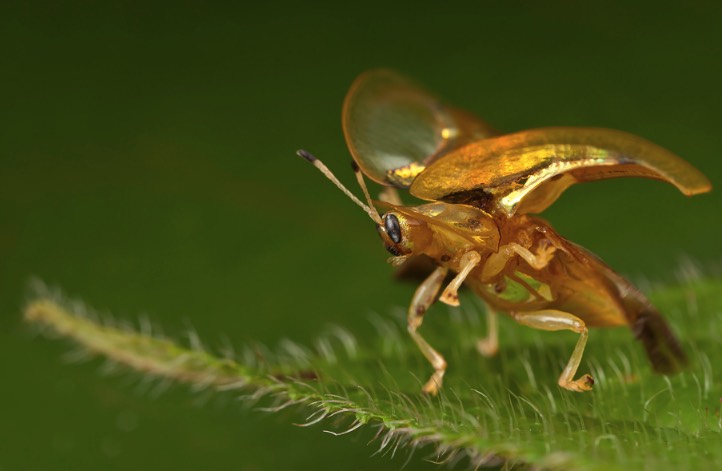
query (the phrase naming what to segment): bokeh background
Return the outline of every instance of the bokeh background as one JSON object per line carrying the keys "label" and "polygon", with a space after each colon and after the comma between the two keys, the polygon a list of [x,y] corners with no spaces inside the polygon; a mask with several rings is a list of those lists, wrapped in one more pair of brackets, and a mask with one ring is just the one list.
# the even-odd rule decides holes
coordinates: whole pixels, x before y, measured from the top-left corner
{"label": "bokeh background", "polygon": [[0,394],[0,470],[69,469],[391,469],[404,462],[374,456],[369,431],[338,438],[322,433],[323,425],[303,430],[290,424],[304,419],[297,411],[270,416],[218,401],[199,406],[198,397],[176,389],[155,398],[128,377],[101,377],[97,363],[67,365],[65,345],[33,337],[19,320],[29,278],[35,275],[98,308],[130,320],[144,313],[177,336],[190,326],[208,343],[260,341],[272,345],[286,337],[309,343],[327,324],[341,324],[362,337],[374,334],[367,317],[406,304],[415,287],[392,282],[386,256],[367,217],[293,152],[302,146],[316,153],[355,189],[340,125],[340,107],[347,87],[358,73],[378,65],[398,69],[505,131],[551,125],[605,126],[639,134],[678,153],[706,173],[719,190],[687,200],[671,186],[643,180],[608,181],[572,188],[546,215],[562,234],[587,247],[632,279],[672,280],[680,258],[689,257],[711,267],[721,261],[722,149],[722,13],[716,2],[662,5],[657,2],[380,2],[330,3],[272,2],[222,6],[187,0],[175,3],[25,2],[0,6]]}

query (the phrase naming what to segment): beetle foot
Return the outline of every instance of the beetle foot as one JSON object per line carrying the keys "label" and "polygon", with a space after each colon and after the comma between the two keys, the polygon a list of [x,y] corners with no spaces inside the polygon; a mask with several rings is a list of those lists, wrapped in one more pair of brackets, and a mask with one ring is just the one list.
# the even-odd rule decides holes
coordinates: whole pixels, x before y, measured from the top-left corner
{"label": "beetle foot", "polygon": [[491,357],[495,356],[498,352],[499,344],[498,346],[498,341],[496,338],[486,337],[477,341],[476,347],[480,354],[485,357]]}
{"label": "beetle foot", "polygon": [[439,298],[439,301],[448,305],[453,306],[458,306],[460,305],[458,293],[456,290],[452,290],[446,289]]}
{"label": "beetle foot", "polygon": [[539,245],[536,251],[536,260],[537,266],[534,266],[534,268],[540,269],[545,267],[552,259],[557,249],[552,243],[549,239],[542,239],[539,243]]}
{"label": "beetle foot", "polygon": [[576,380],[572,381],[564,381],[560,380],[559,383],[560,386],[566,389],[577,392],[583,392],[592,390],[594,380],[592,376],[588,374],[586,374]]}
{"label": "beetle foot", "polygon": [[423,393],[433,396],[437,395],[442,385],[443,380],[444,370],[437,370],[423,387],[422,390]]}

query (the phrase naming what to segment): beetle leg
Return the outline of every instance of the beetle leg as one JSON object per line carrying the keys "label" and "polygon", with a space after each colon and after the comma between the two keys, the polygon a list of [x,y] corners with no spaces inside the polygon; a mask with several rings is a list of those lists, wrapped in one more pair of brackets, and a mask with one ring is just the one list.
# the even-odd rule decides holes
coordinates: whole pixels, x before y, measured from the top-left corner
{"label": "beetle leg", "polygon": [[481,276],[482,280],[489,280],[504,270],[508,261],[514,254],[513,250],[511,249],[510,245],[504,245],[499,248],[498,252],[491,254],[487,259],[482,270],[482,274]]}
{"label": "beetle leg", "polygon": [[435,395],[441,386],[447,364],[444,358],[426,342],[417,330],[422,324],[424,314],[433,303],[444,280],[448,271],[446,267],[439,266],[419,285],[412,299],[408,313],[408,329],[409,333],[420,349],[423,354],[431,364],[435,370],[431,377],[423,388],[423,392]]}
{"label": "beetle leg", "polygon": [[520,245],[512,242],[509,245],[513,251],[523,258],[532,268],[539,270],[543,269],[551,260],[557,249],[548,239],[542,239],[539,243],[536,254],[532,253],[531,251]]}
{"label": "beetle leg", "polygon": [[481,259],[479,253],[475,251],[470,251],[463,254],[460,260],[460,270],[458,273],[446,288],[440,297],[439,300],[444,303],[453,306],[459,306],[458,289],[474,267],[478,265]]}
{"label": "beetle leg", "polygon": [[384,187],[382,191],[380,192],[379,196],[379,200],[383,202],[392,204],[398,206],[404,205],[396,188],[392,187]]}
{"label": "beetle leg", "polygon": [[527,312],[514,312],[510,315],[519,323],[534,328],[547,331],[570,330],[580,334],[579,338],[569,361],[558,380],[558,384],[565,389],[579,392],[591,390],[594,382],[590,374],[586,374],[575,380],[573,378],[579,366],[588,336],[588,330],[583,320],[569,313],[557,310],[551,309]]}
{"label": "beetle leg", "polygon": [[505,268],[508,261],[515,255],[521,256],[531,267],[537,270],[543,269],[552,260],[553,256],[557,249],[554,244],[546,239],[542,239],[535,254],[528,249],[514,242],[501,246],[497,252],[488,257],[482,272],[482,279],[487,280],[497,275]]}
{"label": "beetle leg", "polygon": [[477,341],[477,349],[482,356],[489,357],[494,356],[498,351],[498,315],[487,303],[486,308],[487,332],[487,336]]}

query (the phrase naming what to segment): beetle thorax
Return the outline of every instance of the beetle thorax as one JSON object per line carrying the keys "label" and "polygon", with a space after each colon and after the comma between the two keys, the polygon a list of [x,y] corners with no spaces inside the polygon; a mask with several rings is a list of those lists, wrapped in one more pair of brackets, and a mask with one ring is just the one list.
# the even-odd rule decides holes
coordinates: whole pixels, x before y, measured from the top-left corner
{"label": "beetle thorax", "polygon": [[414,207],[395,206],[383,215],[384,224],[378,228],[388,252],[398,256],[424,254],[441,263],[451,260],[470,250],[476,250],[480,252],[495,251],[499,243],[499,230],[497,224],[489,214],[472,206],[438,202]]}

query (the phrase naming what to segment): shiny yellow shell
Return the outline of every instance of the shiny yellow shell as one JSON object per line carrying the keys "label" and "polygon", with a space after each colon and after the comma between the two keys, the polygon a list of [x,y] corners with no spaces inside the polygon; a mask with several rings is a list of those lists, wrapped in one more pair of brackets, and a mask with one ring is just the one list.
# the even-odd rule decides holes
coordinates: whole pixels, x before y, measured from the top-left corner
{"label": "shiny yellow shell", "polygon": [[354,159],[364,173],[375,182],[399,188],[408,188],[411,194],[422,199],[471,204],[492,213],[508,215],[541,212],[554,202],[566,188],[576,183],[618,177],[643,177],[669,182],[688,196],[711,190],[709,180],[691,165],[667,150],[640,137],[610,129],[562,127],[535,129],[495,137],[490,127],[483,121],[466,112],[452,107],[403,76],[389,70],[373,70],[362,75],[354,82],[344,102],[343,127],[347,142]]}
{"label": "shiny yellow shell", "polygon": [[686,195],[693,195],[711,190],[708,179],[688,163],[667,150],[644,139],[625,132],[607,129],[559,127],[535,129],[478,141],[447,154],[429,166],[417,176],[410,188],[411,194],[426,200],[445,200],[471,195],[471,204],[478,198],[490,211],[502,211],[508,215],[519,213],[539,213],[553,203],[564,190],[575,183],[619,177],[641,177],[670,182]]}

